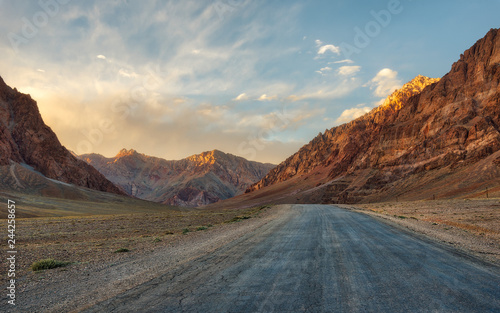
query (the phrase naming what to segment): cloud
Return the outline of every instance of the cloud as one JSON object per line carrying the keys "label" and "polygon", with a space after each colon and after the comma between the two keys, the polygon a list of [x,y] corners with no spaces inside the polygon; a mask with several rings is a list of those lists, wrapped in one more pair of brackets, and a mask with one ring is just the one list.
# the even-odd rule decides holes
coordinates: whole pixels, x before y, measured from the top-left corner
{"label": "cloud", "polygon": [[331,64],[338,64],[345,63],[350,64],[354,63],[354,61],[349,59],[346,59],[342,60],[328,63]]}
{"label": "cloud", "polygon": [[325,67],[320,69],[321,72],[330,71],[333,69],[329,67]]}
{"label": "cloud", "polygon": [[360,71],[361,67],[359,66],[342,66],[337,70],[338,74],[345,76],[351,76]]}
{"label": "cloud", "polygon": [[321,40],[317,39],[316,41],[315,39],[315,42],[318,47],[324,44],[323,43]]}
{"label": "cloud", "polygon": [[118,74],[124,77],[131,78],[133,78],[138,77],[137,73],[133,72],[130,73],[123,69],[120,69],[118,73],[120,73]]}
{"label": "cloud", "polygon": [[96,57],[99,59],[101,59],[105,60],[106,58],[106,56],[102,55],[98,55]]}
{"label": "cloud", "polygon": [[45,70],[41,69],[37,69],[37,72],[44,73],[45,73]]}
{"label": "cloud", "polygon": [[[337,99],[343,97],[347,95],[359,87],[360,83],[356,77],[350,77],[348,78],[344,77],[343,79],[338,81],[333,84],[329,83],[319,87],[315,86],[309,87],[297,94],[292,94],[285,99],[293,102],[310,99],[321,100],[328,100]],[[331,88],[332,85],[336,87]]]}
{"label": "cloud", "polygon": [[237,96],[237,97],[232,100],[236,101],[241,101],[248,100],[249,98],[247,94],[245,93],[241,93],[241,94]]}
{"label": "cloud", "polygon": [[386,97],[394,91],[402,86],[401,80],[397,76],[399,72],[392,70],[388,68],[384,68],[378,72],[376,76],[365,86],[369,86],[371,90],[375,88],[375,89],[373,94],[378,97]]}
{"label": "cloud", "polygon": [[363,107],[361,108],[353,108],[343,111],[339,118],[336,119],[336,123],[340,124],[349,122],[371,111],[373,109],[370,107]]}
{"label": "cloud", "polygon": [[335,54],[339,55],[340,53],[340,48],[336,46],[332,45],[322,45],[324,46],[320,46],[318,50],[318,55],[322,55],[329,51]]}
{"label": "cloud", "polygon": [[269,96],[266,94],[261,95],[257,100],[260,101],[269,101],[276,100],[279,98],[275,95],[273,96]]}

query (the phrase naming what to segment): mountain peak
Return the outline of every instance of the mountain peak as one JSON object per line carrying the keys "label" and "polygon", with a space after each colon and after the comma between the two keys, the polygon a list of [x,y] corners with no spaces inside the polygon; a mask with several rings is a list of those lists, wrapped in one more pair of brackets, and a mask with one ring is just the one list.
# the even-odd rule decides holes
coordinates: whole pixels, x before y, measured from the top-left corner
{"label": "mountain peak", "polygon": [[201,164],[215,164],[217,160],[223,158],[226,154],[223,152],[215,149],[211,151],[206,151],[196,155],[193,155],[187,158],[188,160]]}
{"label": "mountain peak", "polygon": [[119,158],[132,155],[136,155],[139,154],[136,150],[132,149],[128,150],[124,148],[125,149],[121,149],[115,157],[115,158]]}
{"label": "mountain peak", "polygon": [[399,89],[395,91],[389,96],[385,100],[379,108],[385,110],[390,109],[394,111],[397,111],[401,109],[403,103],[404,103],[411,97],[415,95],[420,93],[424,88],[430,85],[439,81],[439,78],[431,78],[421,75],[419,75],[404,85]]}

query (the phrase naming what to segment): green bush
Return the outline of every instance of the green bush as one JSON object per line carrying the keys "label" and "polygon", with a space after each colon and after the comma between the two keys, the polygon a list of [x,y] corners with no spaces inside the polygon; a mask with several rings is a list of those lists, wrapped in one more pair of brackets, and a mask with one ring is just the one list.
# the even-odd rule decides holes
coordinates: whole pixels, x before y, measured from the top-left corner
{"label": "green bush", "polygon": [[182,234],[186,234],[191,231],[187,228],[185,228],[182,230]]}
{"label": "green bush", "polygon": [[50,259],[44,259],[33,263],[31,267],[32,271],[39,271],[43,270],[50,269],[67,266],[68,265],[72,263],[70,262],[59,261],[52,259],[48,258]]}
{"label": "green bush", "polygon": [[122,253],[129,252],[130,250],[126,248],[119,248],[121,249],[117,249],[117,250],[113,252],[116,253]]}
{"label": "green bush", "polygon": [[202,226],[201,226],[197,228],[197,231],[202,231],[208,229],[208,227]]}

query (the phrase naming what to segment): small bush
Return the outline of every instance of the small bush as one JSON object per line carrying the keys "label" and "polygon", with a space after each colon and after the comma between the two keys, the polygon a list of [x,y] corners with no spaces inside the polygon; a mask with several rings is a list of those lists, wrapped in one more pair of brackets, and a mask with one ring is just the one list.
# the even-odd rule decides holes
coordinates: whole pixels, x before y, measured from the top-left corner
{"label": "small bush", "polygon": [[202,231],[208,229],[208,227],[202,226],[201,226],[197,228],[197,231]]}
{"label": "small bush", "polygon": [[153,239],[153,242],[157,243],[155,242],[161,242],[162,240],[158,237],[157,237]]}
{"label": "small bush", "polygon": [[226,223],[236,222],[239,222],[246,219],[250,219],[252,217],[250,216],[237,216],[235,217]]}
{"label": "small bush", "polygon": [[119,248],[121,249],[117,249],[117,250],[113,252],[116,253],[122,253],[129,252],[130,250],[126,248]]}
{"label": "small bush", "polygon": [[187,228],[185,228],[182,230],[182,234],[186,234],[191,231]]}
{"label": "small bush", "polygon": [[38,271],[43,270],[56,268],[60,267],[64,267],[72,263],[70,262],[59,261],[52,259],[43,259],[32,264],[31,269],[34,271]]}

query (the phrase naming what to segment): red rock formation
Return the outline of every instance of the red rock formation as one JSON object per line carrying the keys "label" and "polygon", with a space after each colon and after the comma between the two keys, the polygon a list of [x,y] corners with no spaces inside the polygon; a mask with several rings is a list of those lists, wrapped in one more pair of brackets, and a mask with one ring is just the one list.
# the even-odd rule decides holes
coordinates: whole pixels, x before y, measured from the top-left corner
{"label": "red rock formation", "polygon": [[64,147],[60,143],[56,135],[43,121],[38,109],[37,104],[31,97],[7,86],[1,77],[0,79],[0,165],[7,165],[12,162],[25,163],[49,178],[72,184],[97,190],[121,194],[125,194],[95,169],[84,162],[76,158]]}
{"label": "red rock formation", "polygon": [[[472,185],[478,190],[500,178],[500,173],[492,161],[500,158],[500,30],[494,28],[462,55],[452,67],[450,72],[438,81],[419,76],[387,98],[384,104],[352,122],[328,130],[318,136],[274,169],[259,182],[248,188],[249,192],[292,179],[302,180],[299,176],[325,175],[318,185],[325,184],[321,191],[313,191],[321,195],[322,202],[351,202],[389,200],[397,195],[413,199],[429,197],[427,191],[448,197],[466,194]],[[477,172],[479,162],[488,174]],[[443,181],[442,190],[438,190],[438,179]],[[315,187],[303,185],[302,190]]]}
{"label": "red rock formation", "polygon": [[82,155],[81,158],[96,168],[110,180],[125,190],[129,194],[142,199],[168,204],[186,206],[200,206],[216,202],[220,200],[230,198],[241,193],[251,184],[262,178],[274,165],[255,162],[216,150],[206,152],[177,161],[170,161],[141,154],[133,150],[122,149],[114,158],[106,158],[97,154]]}

